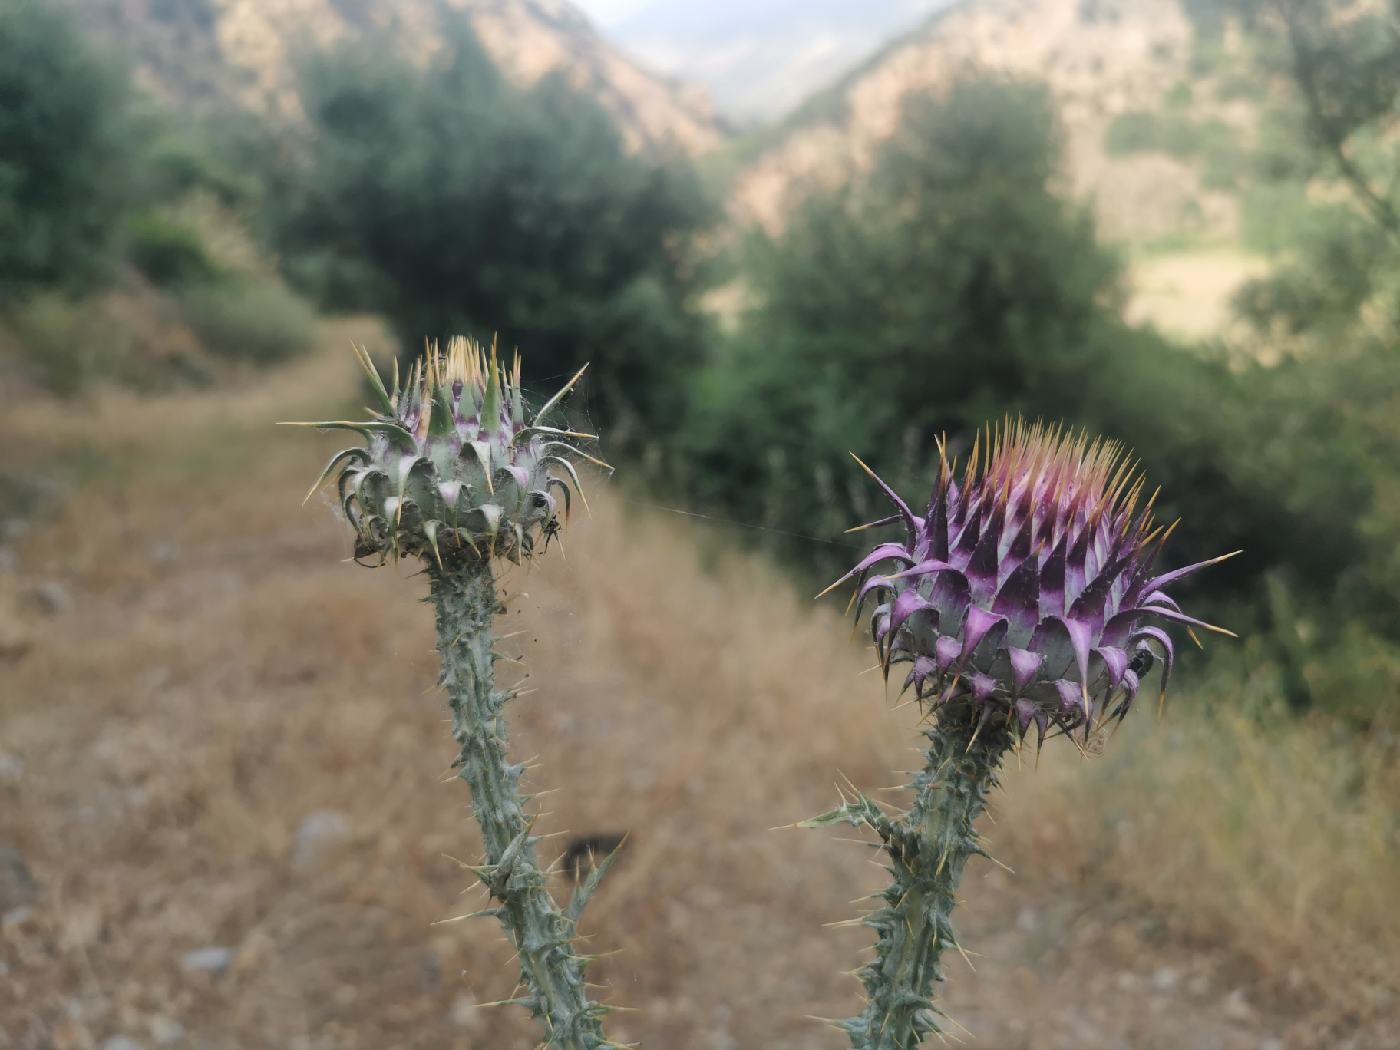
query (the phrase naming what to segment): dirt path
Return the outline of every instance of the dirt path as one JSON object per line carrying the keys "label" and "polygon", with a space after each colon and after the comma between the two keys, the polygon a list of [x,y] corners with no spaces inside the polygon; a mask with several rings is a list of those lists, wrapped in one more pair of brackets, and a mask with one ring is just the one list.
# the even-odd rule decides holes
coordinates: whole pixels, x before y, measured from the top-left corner
{"label": "dirt path", "polygon": [[[535,1045],[520,1010],[479,1006],[512,993],[511,963],[498,929],[484,922],[433,924],[480,905],[456,859],[476,859],[464,788],[446,778],[450,753],[422,584],[404,568],[367,571],[342,562],[347,539],[326,506],[295,507],[315,457],[303,446],[257,438],[230,469],[195,485],[187,468],[156,469],[120,493],[100,482],[77,489],[62,514],[26,535],[0,585],[22,644],[0,657],[0,848],[9,847],[11,883],[0,870],[0,1049],[285,1048],[308,1050],[463,1047],[496,1050]],[[515,754],[539,755],[534,787],[565,789],[539,799],[542,834],[631,833],[626,852],[585,923],[604,995],[638,1012],[614,1015],[613,1033],[657,1050],[838,1050],[844,1038],[807,1018],[855,1012],[858,986],[841,972],[857,966],[867,931],[826,928],[857,913],[853,900],[882,885],[868,850],[828,832],[772,830],[828,808],[838,770],[870,790],[892,782],[891,766],[912,762],[909,712],[891,715],[832,610],[817,610],[756,561],[709,569],[693,535],[630,513],[599,495],[594,519],[570,527],[566,555],[508,575],[507,646],[518,646],[535,691],[512,710]],[[960,925],[977,971],[953,960],[946,1002],[970,1046],[1012,1049],[1344,1047],[1345,1041],[1309,1042],[1303,1005],[1266,997],[1248,964],[1222,946],[1183,944],[1151,914],[1066,879],[1037,876],[1039,856],[1016,845],[1006,858],[1021,874],[973,866]],[[990,838],[1026,842],[1003,798]],[[198,440],[167,455],[208,455]],[[33,885],[15,890],[19,863]]]}

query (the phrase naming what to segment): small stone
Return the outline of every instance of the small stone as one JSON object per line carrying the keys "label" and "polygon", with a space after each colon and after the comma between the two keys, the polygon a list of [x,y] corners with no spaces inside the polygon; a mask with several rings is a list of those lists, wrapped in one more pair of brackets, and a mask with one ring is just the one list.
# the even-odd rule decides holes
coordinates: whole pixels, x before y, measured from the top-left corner
{"label": "small stone", "polygon": [[73,601],[67,586],[57,581],[45,581],[32,589],[29,595],[31,602],[43,613],[49,615],[60,615],[72,609]]}
{"label": "small stone", "polygon": [[1022,907],[1017,914],[1016,924],[1018,929],[1024,932],[1031,932],[1035,931],[1038,925],[1038,916],[1034,908],[1028,907]]}
{"label": "small stone", "polygon": [[7,845],[0,845],[0,914],[7,915],[33,903],[39,896],[38,886],[23,856],[17,848]]}
{"label": "small stone", "polygon": [[1246,995],[1243,989],[1236,989],[1225,999],[1224,1010],[1225,1016],[1231,1020],[1240,1023],[1246,1023],[1252,1020],[1254,1016],[1254,1009],[1249,1003]]}
{"label": "small stone", "polygon": [[158,565],[171,564],[179,559],[181,551],[179,544],[172,540],[162,539],[151,543],[148,548],[148,556],[151,562]]}
{"label": "small stone", "polygon": [[1284,1050],[1284,1044],[1282,1040],[1275,1037],[1270,1037],[1261,1041],[1257,1050]]}
{"label": "small stone", "polygon": [[117,1035],[107,1039],[100,1044],[100,1050],[145,1050],[141,1044],[124,1035]]}
{"label": "small stone", "polygon": [[33,909],[28,906],[21,906],[7,911],[0,915],[0,928],[18,927],[28,922],[33,916]]}
{"label": "small stone", "polygon": [[0,785],[9,786],[15,786],[19,784],[23,777],[25,766],[24,760],[17,755],[5,752],[0,752]]}
{"label": "small stone", "polygon": [[461,995],[453,1002],[449,1016],[454,1025],[469,1032],[479,1029],[482,1024],[482,1013],[475,998],[470,995]]}
{"label": "small stone", "polygon": [[172,1045],[183,1039],[185,1033],[182,1025],[173,1019],[164,1015],[155,1015],[149,1019],[149,1032],[152,1039],[157,1045]]}
{"label": "small stone", "polygon": [[298,867],[306,866],[318,860],[330,849],[346,840],[351,835],[351,822],[345,814],[335,810],[323,810],[308,814],[302,821],[297,830],[291,854],[291,862]]}
{"label": "small stone", "polygon": [[0,573],[7,574],[12,574],[16,572],[18,568],[18,557],[14,547],[7,545],[0,545]]}
{"label": "small stone", "polygon": [[1155,972],[1152,979],[1153,989],[1160,991],[1169,991],[1175,988],[1179,980],[1179,975],[1175,970],[1169,967],[1163,967]]}
{"label": "small stone", "polygon": [[222,946],[207,946],[185,953],[180,960],[180,968],[187,973],[203,972],[218,975],[228,969],[234,957],[233,949]]}
{"label": "small stone", "polygon": [[1203,974],[1197,974],[1189,979],[1186,986],[1189,993],[1195,996],[1201,997],[1206,995],[1210,988],[1210,980]]}
{"label": "small stone", "polygon": [[1117,975],[1116,983],[1119,990],[1126,993],[1130,993],[1135,991],[1139,984],[1139,979],[1137,975],[1130,973],[1124,972]]}

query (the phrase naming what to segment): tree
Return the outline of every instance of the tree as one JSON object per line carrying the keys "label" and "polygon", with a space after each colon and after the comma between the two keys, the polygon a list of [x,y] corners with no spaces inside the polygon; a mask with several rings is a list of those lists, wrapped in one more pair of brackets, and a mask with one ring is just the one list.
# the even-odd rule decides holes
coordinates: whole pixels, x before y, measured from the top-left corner
{"label": "tree", "polygon": [[422,70],[363,48],[321,57],[307,69],[305,100],[314,135],[282,224],[285,249],[329,275],[323,283],[346,305],[377,308],[387,313],[408,355],[420,350],[424,341],[462,332],[524,350],[536,377],[563,374],[590,360],[601,412],[614,421],[635,417],[657,427],[677,417],[682,378],[699,360],[701,328],[689,305],[698,283],[688,255],[690,237],[707,216],[695,180],[679,168],[657,165],[628,154],[605,112],[552,77],[525,91],[505,82],[465,25],[457,25],[442,59]]}
{"label": "tree", "polygon": [[1261,72],[1287,81],[1302,112],[1304,133],[1318,160],[1318,176],[1342,184],[1350,196],[1313,209],[1312,222],[1305,225],[1288,261],[1267,277],[1246,285],[1237,303],[1241,315],[1269,338],[1294,348],[1313,340],[1365,338],[1400,324],[1400,147],[1400,4],[1389,2],[1334,3],[1329,0],[1228,0],[1228,5],[1263,42]]}
{"label": "tree", "polygon": [[1096,243],[1089,217],[1053,193],[1059,153],[1051,101],[1040,86],[1000,80],[969,80],[954,84],[945,97],[914,98],[869,176],[838,192],[813,197],[792,217],[782,236],[757,242],[748,265],[757,303],[730,352],[708,372],[686,454],[700,465],[695,487],[706,499],[781,529],[830,536],[876,510],[853,474],[848,450],[857,452],[890,478],[923,487],[935,437],[947,431],[956,448],[970,445],[972,429],[1007,412],[1086,420],[1092,399],[1104,397],[1092,372],[1120,328],[1112,308],[1119,296],[1119,262]]}
{"label": "tree", "polygon": [[127,81],[121,70],[94,51],[67,17],[49,6],[26,0],[0,0],[0,287],[2,296],[38,286],[80,289],[101,277],[110,263],[109,250],[120,227],[125,201]]}

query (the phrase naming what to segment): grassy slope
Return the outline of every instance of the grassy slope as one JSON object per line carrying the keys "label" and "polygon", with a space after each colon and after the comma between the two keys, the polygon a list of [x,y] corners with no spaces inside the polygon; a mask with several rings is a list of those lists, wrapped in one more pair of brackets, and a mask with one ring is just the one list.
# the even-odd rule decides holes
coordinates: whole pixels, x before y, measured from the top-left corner
{"label": "grassy slope", "polygon": [[[0,842],[19,846],[43,889],[30,915],[11,914],[0,933],[0,1045],[84,1047],[118,1032],[145,1040],[153,1014],[176,1018],[197,1047],[530,1047],[520,1011],[466,1007],[511,995],[506,948],[493,924],[432,924],[481,903],[455,858],[475,859],[463,788],[446,776],[452,749],[434,679],[430,618],[408,566],[370,572],[342,562],[348,539],[323,499],[296,505],[334,440],[271,428],[274,418],[306,418],[354,397],[343,330],[328,351],[281,373],[275,386],[157,401],[114,399],[67,411],[36,403],[6,415],[1,438],[33,465],[61,464],[83,476],[63,512],[22,542],[19,574],[0,575],[0,602],[15,618],[0,666],[0,748],[24,759],[23,778],[0,789]],[[835,604],[815,607],[765,565],[623,500],[625,489],[593,489],[594,518],[573,522],[563,552],[508,575],[511,630],[536,692],[511,712],[518,754],[541,754],[534,786],[565,789],[544,799],[541,832],[630,831],[633,840],[586,924],[610,998],[641,1011],[617,1016],[616,1032],[654,1047],[841,1047],[842,1039],[803,1018],[854,1012],[856,984],[839,975],[856,964],[866,931],[824,928],[882,882],[865,849],[827,833],[775,829],[828,807],[838,774],[875,789],[912,762],[911,709],[891,712]],[[986,863],[971,869],[962,931],[978,970],[953,965],[948,1007],[984,1047],[1253,1047],[1291,1036],[1297,1046],[1392,1045],[1400,922],[1388,898],[1400,875],[1392,842],[1396,778],[1301,726],[1262,734],[1227,717],[1206,725],[1181,696],[1160,725],[1148,711],[1098,759],[1086,762],[1063,740],[1011,773],[988,834],[1015,876]],[[314,864],[288,860],[301,818],[320,808],[345,812],[353,833]],[[220,979],[180,972],[181,953],[213,943],[237,951]],[[74,608],[40,620],[22,596],[52,578],[69,586]]]}

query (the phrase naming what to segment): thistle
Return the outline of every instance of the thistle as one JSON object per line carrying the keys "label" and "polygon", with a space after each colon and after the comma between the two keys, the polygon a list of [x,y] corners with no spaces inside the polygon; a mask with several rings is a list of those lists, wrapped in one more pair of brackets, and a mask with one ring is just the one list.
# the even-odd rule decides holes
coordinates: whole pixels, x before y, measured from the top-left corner
{"label": "thistle", "polygon": [[1163,697],[1176,653],[1164,623],[1231,634],[1186,614],[1165,589],[1231,554],[1159,574],[1152,567],[1172,528],[1154,525],[1151,498],[1138,510],[1145,484],[1133,460],[1116,444],[1018,420],[978,436],[960,484],[940,442],[938,472],[926,514],[918,515],[865,465],[896,511],[870,526],[902,524],[905,539],[879,544],[829,589],[853,580],[856,616],[873,600],[870,629],[886,678],[896,665],[907,665],[903,685],[929,715],[927,763],[915,780],[913,807],[890,815],[858,792],[808,826],[845,822],[872,828],[881,838],[892,880],[878,907],[862,920],[877,932],[876,957],[859,971],[868,1002],[862,1015],[839,1023],[857,1050],[911,1050],[941,1027],[932,994],[945,948],[959,947],[951,921],[955,892],[968,857],[986,852],[974,830],[1005,754],[1034,729],[1038,746],[1049,734],[1083,738],[1128,714],[1147,672],[1160,660]]}
{"label": "thistle", "polygon": [[362,348],[355,350],[377,405],[369,420],[296,424],[357,432],[365,442],[334,455],[307,497],[335,474],[340,508],[355,532],[355,559],[418,558],[428,575],[445,687],[460,751],[454,767],[470,788],[473,810],[485,842],[485,861],[472,869],[493,897],[493,906],[477,914],[497,917],[517,950],[523,994],[515,1001],[528,1007],[546,1030],[545,1045],[580,1050],[609,1047],[600,1021],[609,1008],[589,1001],[584,978],[587,960],[574,953],[572,942],[580,912],[608,867],[605,860],[579,886],[563,910],[550,895],[519,785],[524,766],[508,762],[504,704],[516,694],[494,687],[492,622],[501,608],[491,564],[499,556],[518,563],[536,553],[559,528],[558,512],[567,514],[575,491],[582,495],[572,456],[607,467],[578,446],[594,437],[545,424],[580,377],[583,369],[527,421],[518,355],[509,371],[476,345],[458,337],[443,352],[431,347],[401,386],[396,369],[391,392]]}

